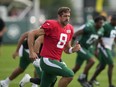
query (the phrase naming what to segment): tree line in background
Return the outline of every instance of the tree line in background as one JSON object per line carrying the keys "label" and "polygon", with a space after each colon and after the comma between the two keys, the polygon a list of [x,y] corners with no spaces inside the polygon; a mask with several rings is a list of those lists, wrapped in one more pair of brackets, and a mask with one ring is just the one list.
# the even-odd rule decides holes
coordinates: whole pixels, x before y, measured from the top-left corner
{"label": "tree line in background", "polygon": [[45,14],[46,14],[47,19],[56,19],[57,17],[57,9],[62,6],[66,6],[70,7],[72,11],[71,12],[71,18],[74,19],[75,18],[75,14],[74,10],[73,5],[71,2],[71,0],[40,0],[40,4],[41,2],[40,6],[42,10],[43,9]]}

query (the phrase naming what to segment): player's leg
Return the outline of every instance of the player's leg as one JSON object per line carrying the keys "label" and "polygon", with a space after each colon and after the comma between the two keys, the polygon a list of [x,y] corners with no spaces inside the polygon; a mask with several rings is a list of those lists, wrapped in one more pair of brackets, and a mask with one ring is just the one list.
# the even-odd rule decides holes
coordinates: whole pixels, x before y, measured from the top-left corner
{"label": "player's leg", "polygon": [[34,69],[34,75],[35,79],[37,77],[39,77],[36,71],[36,69]]}
{"label": "player's leg", "polygon": [[[33,61],[31,60],[30,60],[29,56],[28,49],[24,49],[23,51],[23,55],[24,59],[23,57],[22,62],[20,62],[20,66],[25,69],[29,66],[28,65]],[[34,72],[34,77],[38,77],[38,76],[37,73],[36,75],[37,71],[36,69]],[[37,85],[33,83],[32,82],[32,87],[38,87],[38,85]],[[29,78],[29,75],[25,75],[25,77],[28,76]],[[26,81],[28,81],[27,79]],[[29,81],[30,81],[30,80],[29,79]]]}
{"label": "player's leg", "polygon": [[88,76],[89,71],[93,65],[94,63],[94,62],[93,58],[89,58],[87,61],[87,65],[86,63],[83,73],[85,75],[86,75],[85,79],[87,80],[87,76],[88,78],[87,74]]}
{"label": "player's leg", "polygon": [[[27,74],[26,74],[23,79],[22,79],[20,83],[20,87],[23,87],[25,83],[30,82],[37,84],[40,84],[41,80],[38,78],[29,78],[31,77]],[[54,87],[54,85],[57,80],[57,78],[55,78],[51,83],[50,87]],[[42,70],[37,67],[36,68],[36,69],[36,70],[39,69],[39,71],[40,71]],[[37,62],[35,65],[38,66],[36,64],[38,64]],[[40,72],[36,71],[39,73],[40,73]],[[62,63],[61,62],[61,64],[62,64]],[[39,74],[39,76],[40,76],[40,75]]]}
{"label": "player's leg", "polygon": [[[38,84],[40,84],[40,81],[38,79],[39,79],[39,76],[41,78],[41,71],[43,71],[40,69],[40,67],[37,66],[40,66],[40,59],[36,59],[36,61],[33,62],[33,64],[35,64],[34,67],[35,67],[35,73],[37,73],[37,75],[36,75],[37,77],[36,78],[31,78],[31,76],[29,74],[25,74],[25,76],[22,78],[22,80],[20,81],[20,83],[19,83],[20,87],[23,87],[26,83],[31,82],[32,83],[32,87],[35,86],[36,87]],[[36,83],[38,83],[36,84]],[[35,86],[35,85],[37,85]],[[35,64],[36,63],[36,64]]]}
{"label": "player's leg", "polygon": [[56,79],[56,76],[51,74],[45,73],[47,72],[42,72],[42,77],[40,85],[40,87],[50,87],[51,83]]}
{"label": "player's leg", "polygon": [[91,85],[96,84],[94,85],[98,85],[101,84],[97,81],[96,80],[96,79],[101,72],[105,69],[106,65],[105,65],[101,63],[100,63],[98,67],[96,69],[92,77],[89,82]]}
{"label": "player's leg", "polygon": [[112,84],[112,79],[113,67],[114,66],[113,61],[113,57],[111,51],[112,50],[106,49],[107,55],[108,55],[107,60],[105,60],[108,65],[108,75],[109,87],[114,87],[113,82]]}
{"label": "player's leg", "polygon": [[80,52],[79,51],[76,59],[75,64],[75,65],[72,69],[75,74],[80,68],[84,61],[81,57],[81,53],[82,55],[84,54]]}
{"label": "player's leg", "polygon": [[6,84],[8,86],[10,82],[20,75],[20,74],[24,72],[24,71],[30,63],[32,61],[29,60],[29,56],[27,52],[26,53],[24,49],[23,52],[23,54],[21,58],[20,59],[19,67],[16,68],[11,74],[11,75],[4,80],[3,79],[0,83],[2,86],[2,87],[6,87],[3,85],[1,84]]}
{"label": "player's leg", "polygon": [[[42,58],[41,61],[41,67],[42,69],[45,73],[55,76],[53,75],[58,76],[56,75],[61,76],[62,76],[69,79],[72,79],[74,74],[75,73],[71,72],[73,71],[68,68],[66,67],[68,66],[64,66],[66,65],[56,60],[52,60],[48,58]],[[63,87],[61,86],[66,87],[66,84],[63,84],[65,83],[63,82],[67,83],[67,81],[65,82],[65,80],[59,81],[59,84],[60,82],[59,87]],[[42,84],[41,86],[43,87]],[[45,86],[48,87],[50,86]],[[43,78],[43,77],[42,76],[42,78]],[[55,79],[54,78],[54,80],[55,80]],[[45,81],[44,80],[44,82],[45,82]],[[52,80],[52,82],[53,82],[53,81]],[[47,82],[46,81],[46,83],[47,83]],[[51,83],[50,82],[50,84],[51,84]],[[43,83],[43,85],[44,85],[44,84]]]}
{"label": "player's leg", "polygon": [[[34,69],[34,78],[40,79],[39,75],[37,73],[36,69]],[[36,84],[32,82],[31,82],[31,80],[29,81],[32,83],[32,87],[38,87],[38,84]]]}
{"label": "player's leg", "polygon": [[87,49],[83,48],[78,52],[78,57],[76,63],[81,66],[84,61],[85,61],[86,59],[87,63],[82,74],[80,76],[79,74],[78,80],[80,84],[84,87],[89,87],[89,84],[87,83],[87,79],[90,68],[93,66],[94,62],[94,60],[92,58],[93,56]]}
{"label": "player's leg", "polygon": [[67,87],[68,85],[73,79],[74,74],[73,71],[71,71],[66,65],[65,67],[64,65],[63,70],[60,74],[62,75],[59,75],[63,77],[59,80],[58,87]]}
{"label": "player's leg", "polygon": [[38,84],[40,84],[40,79],[38,78],[30,78],[32,77],[28,74],[25,74],[25,75],[22,79],[19,84],[20,87],[24,87],[25,84],[29,82],[30,82],[34,84],[36,84],[31,86],[33,87],[38,87]]}
{"label": "player's leg", "polygon": [[[35,67],[36,71],[39,76],[39,78],[32,78],[31,77],[30,82],[40,85],[41,80],[40,77],[41,79],[42,70],[40,66],[40,60],[38,60],[36,59],[33,63],[33,64]],[[55,84],[57,80],[57,77],[52,83],[50,86],[50,87],[54,87]],[[62,61],[61,60],[61,62],[62,62]]]}
{"label": "player's leg", "polygon": [[106,54],[105,56],[104,53],[106,51],[101,50],[101,48],[99,48],[99,54],[98,52],[99,57],[98,55],[99,64],[98,64],[96,69],[92,77],[89,82],[91,84],[93,84],[99,74],[105,69],[106,65],[104,58],[106,58]]}
{"label": "player's leg", "polygon": [[[65,76],[65,73],[61,75],[63,77],[59,80],[58,87],[67,87],[69,83],[73,80],[73,77],[74,73],[71,73],[73,72],[69,69],[67,68],[69,67],[65,66],[64,69],[63,73],[64,71],[67,72],[67,76]],[[68,73],[69,73],[69,74],[68,75]]]}
{"label": "player's leg", "polygon": [[[32,84],[40,85],[41,81],[41,79],[39,78],[30,78],[32,77],[28,74],[25,74],[25,75],[22,80],[21,80],[19,85],[20,87],[24,87],[25,84],[29,82],[34,83]],[[56,83],[57,77],[52,83],[50,86],[50,87],[54,87],[55,81]],[[35,85],[34,87],[36,87]],[[37,85],[37,87],[38,87],[38,86]]]}
{"label": "player's leg", "polygon": [[113,68],[114,64],[113,66],[112,64],[108,66],[108,75],[109,87],[114,87],[112,81]]}
{"label": "player's leg", "polygon": [[30,78],[30,82],[35,84],[40,85],[41,79],[39,78]]}
{"label": "player's leg", "polygon": [[[19,83],[20,87],[23,87],[26,83],[30,82],[37,85],[40,85],[41,79],[40,80],[41,76],[42,70],[40,66],[40,59],[35,59],[37,60],[33,62],[37,75],[38,76],[40,77],[38,78],[39,77],[35,78],[30,78],[32,77],[28,74],[25,74],[25,75],[20,82],[20,85]],[[56,83],[57,77],[52,83],[50,87],[54,87],[55,81]],[[35,85],[34,87],[36,87]]]}
{"label": "player's leg", "polygon": [[[33,64],[35,67],[36,71],[40,78],[32,78],[31,77],[30,82],[37,84],[36,83],[39,85],[40,85],[41,79],[42,70],[40,66],[40,58],[38,61],[38,59],[34,61]],[[54,87],[56,80],[57,82],[57,77],[52,83],[50,87]]]}
{"label": "player's leg", "polygon": [[[94,62],[93,56],[87,49],[83,48],[79,51],[81,52],[78,54],[80,57],[82,59],[87,61],[87,63],[82,74],[78,77],[80,78],[81,76],[81,79],[85,79],[86,81],[86,78],[91,67],[93,66]],[[77,63],[79,63],[78,61]]]}
{"label": "player's leg", "polygon": [[22,57],[20,59],[20,63],[18,68],[14,70],[14,72],[10,75],[9,79],[12,80],[14,79],[19,75],[24,72],[24,71],[31,62],[28,58],[29,58],[27,53],[24,52]]}
{"label": "player's leg", "polygon": [[[41,78],[42,70],[41,68],[34,65],[35,69],[35,72],[36,74],[34,78],[30,78],[30,80],[28,80],[32,83],[32,87],[39,87],[36,85],[40,85]],[[39,60],[40,60],[40,59],[39,58]],[[40,67],[40,64],[39,65]]]}
{"label": "player's leg", "polygon": [[94,62],[93,58],[89,58],[87,64],[85,66],[83,73],[80,75],[83,76],[85,75],[86,80],[87,78],[88,73],[92,66],[93,66]]}
{"label": "player's leg", "polygon": [[94,59],[92,57],[87,60],[87,64],[85,66],[83,73],[80,75],[83,76],[85,75],[85,80],[89,79],[87,78],[88,76],[89,70],[90,70],[94,63]]}
{"label": "player's leg", "polygon": [[22,67],[17,67],[12,73],[9,77],[9,80],[12,81],[13,80],[22,73],[24,72],[24,69],[20,68]]}

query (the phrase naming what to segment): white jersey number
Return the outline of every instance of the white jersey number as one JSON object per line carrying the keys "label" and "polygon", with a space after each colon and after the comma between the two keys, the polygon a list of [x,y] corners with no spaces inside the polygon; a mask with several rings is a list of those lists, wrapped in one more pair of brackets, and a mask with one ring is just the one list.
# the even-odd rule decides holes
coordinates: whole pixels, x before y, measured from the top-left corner
{"label": "white jersey number", "polygon": [[91,44],[98,39],[98,35],[96,35],[92,34],[86,42],[87,44]]}
{"label": "white jersey number", "polygon": [[111,39],[112,38],[115,38],[116,36],[116,30],[112,30],[110,34]]}
{"label": "white jersey number", "polygon": [[59,43],[58,41],[57,47],[59,48],[63,48],[66,43],[67,39],[67,34],[61,33]]}

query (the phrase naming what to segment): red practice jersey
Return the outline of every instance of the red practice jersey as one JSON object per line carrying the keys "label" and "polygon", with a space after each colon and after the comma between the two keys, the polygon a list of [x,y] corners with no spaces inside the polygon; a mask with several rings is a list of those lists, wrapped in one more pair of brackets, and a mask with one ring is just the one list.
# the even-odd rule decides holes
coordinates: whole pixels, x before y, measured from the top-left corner
{"label": "red practice jersey", "polygon": [[42,48],[41,53],[40,55],[44,57],[46,57],[52,59],[59,60],[61,59],[62,51],[63,51],[66,44],[72,39],[73,33],[73,29],[72,25],[68,24],[64,27],[62,27],[60,23],[56,20],[47,20],[41,27],[41,29],[44,29],[45,34],[44,39],[44,43]]}

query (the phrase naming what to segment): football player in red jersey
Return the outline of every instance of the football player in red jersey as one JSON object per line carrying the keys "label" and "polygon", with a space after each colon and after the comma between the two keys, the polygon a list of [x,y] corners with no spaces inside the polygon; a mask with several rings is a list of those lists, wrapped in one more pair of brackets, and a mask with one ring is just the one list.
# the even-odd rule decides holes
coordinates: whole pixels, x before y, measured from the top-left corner
{"label": "football player in red jersey", "polygon": [[58,10],[58,20],[48,20],[42,25],[40,29],[38,29],[31,31],[28,35],[28,42],[30,53],[30,58],[35,59],[37,58],[37,54],[34,51],[33,43],[34,41],[34,37],[37,36],[44,35],[44,41],[41,53],[39,54],[44,57],[40,59],[40,65],[43,71],[42,74],[40,87],[49,87],[51,83],[52,83],[55,78],[56,80],[56,76],[63,76],[59,82],[58,87],[66,87],[68,82],[67,82],[66,78],[72,80],[72,79],[74,75],[73,71],[66,66],[62,63],[60,62],[61,56],[63,51],[69,54],[77,51],[80,50],[80,45],[78,43],[73,47],[71,47],[71,41],[73,34],[73,28],[71,24],[69,24],[70,16],[70,8],[66,7],[60,7]]}

